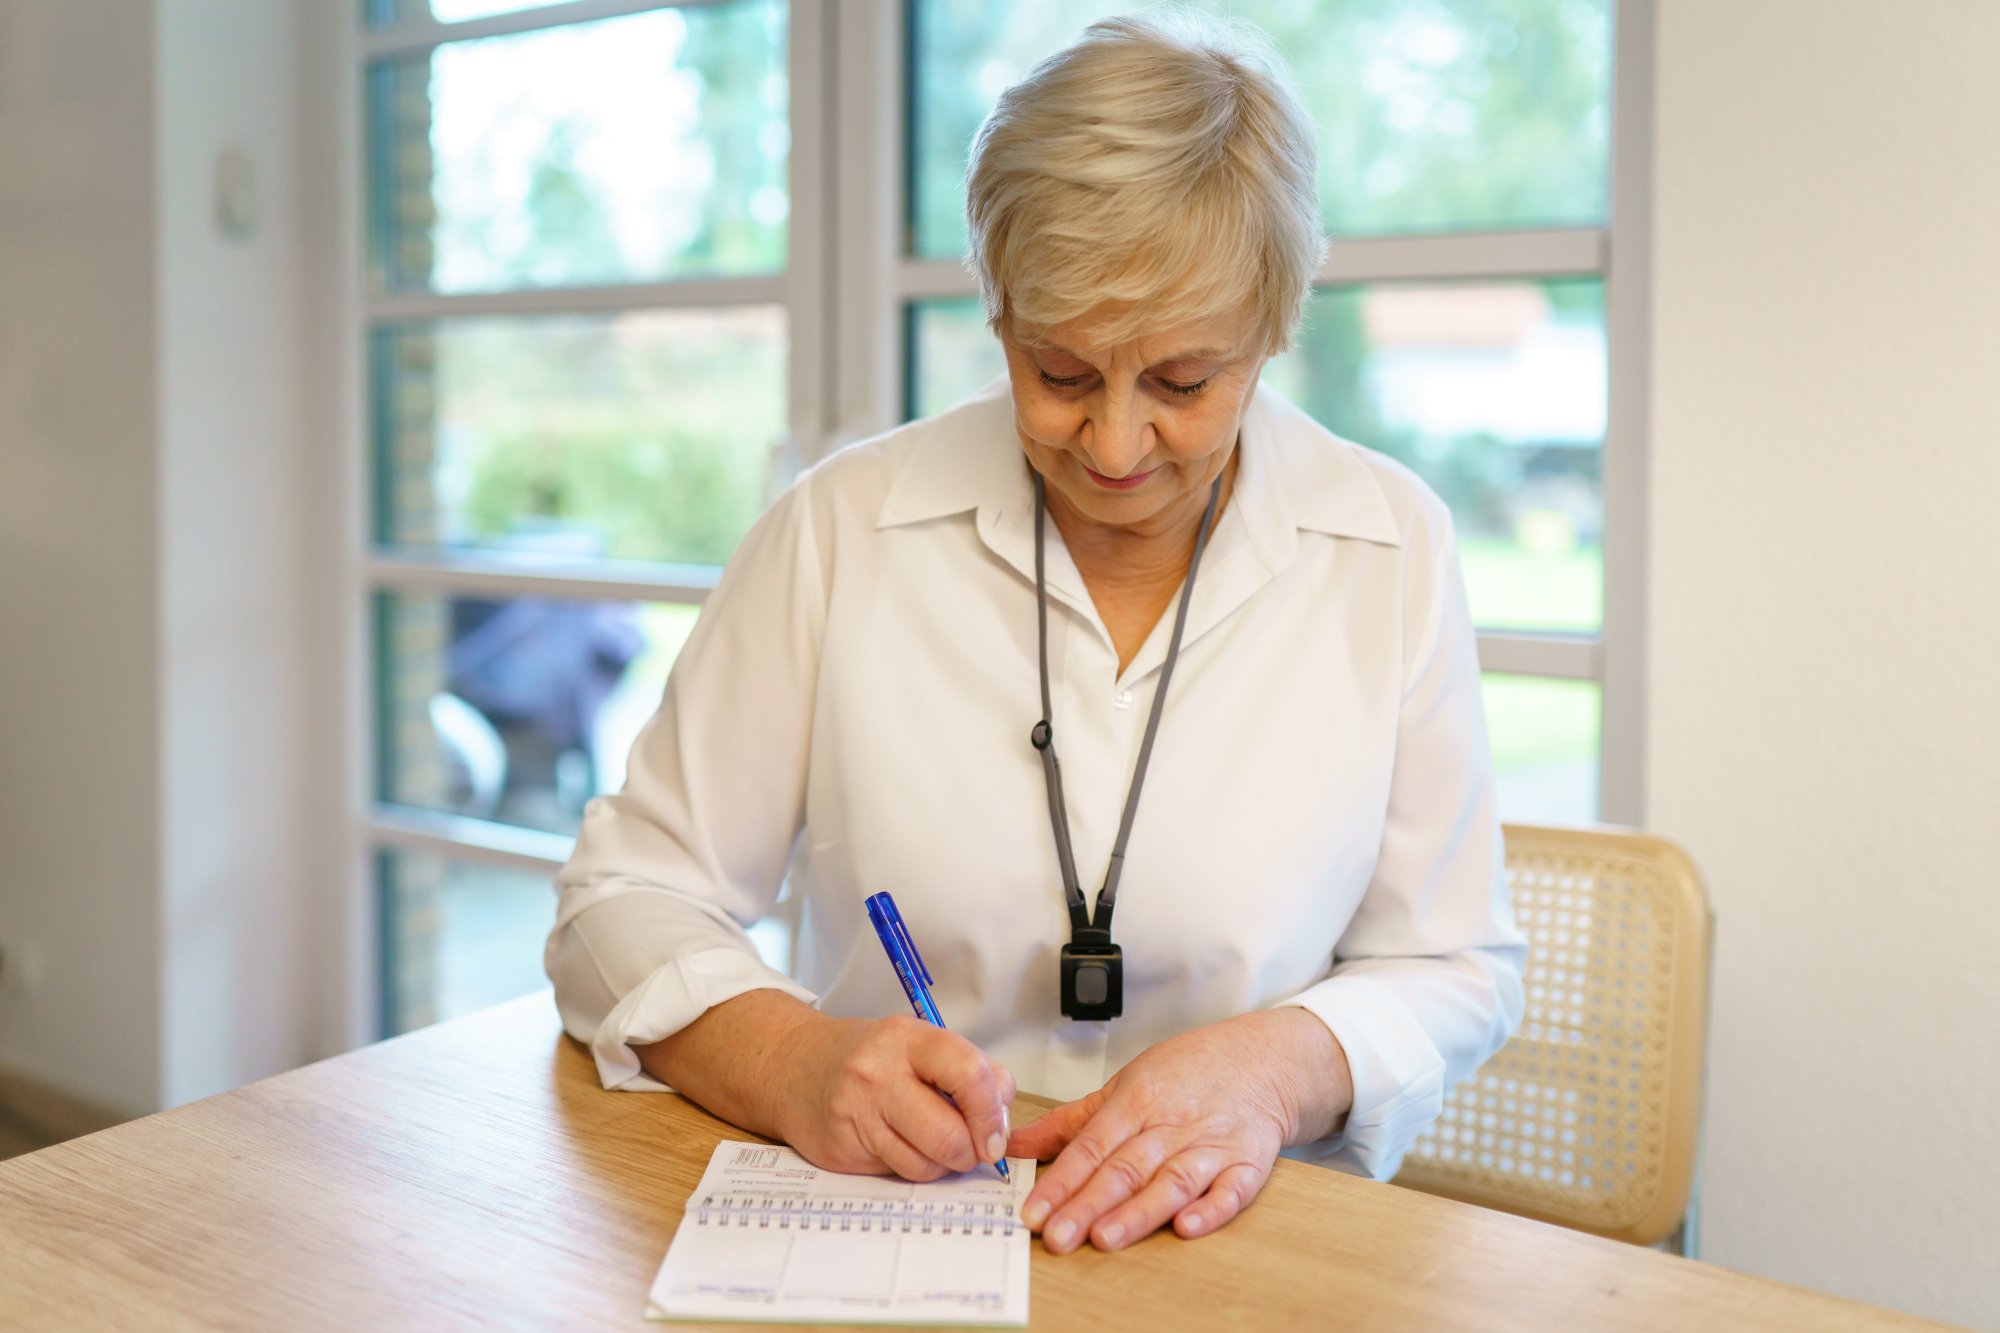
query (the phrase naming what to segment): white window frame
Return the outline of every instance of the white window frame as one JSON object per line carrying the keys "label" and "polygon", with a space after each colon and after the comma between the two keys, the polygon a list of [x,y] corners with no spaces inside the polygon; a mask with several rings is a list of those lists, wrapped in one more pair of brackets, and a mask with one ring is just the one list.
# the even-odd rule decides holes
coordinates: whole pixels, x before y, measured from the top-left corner
{"label": "white window frame", "polygon": [[[976,295],[972,277],[956,262],[909,258],[905,252],[906,0],[791,0],[788,48],[792,134],[787,268],[779,275],[466,294],[360,294],[355,349],[384,324],[457,316],[601,312],[739,303],[782,303],[788,313],[789,450],[798,466],[899,423],[905,398],[904,307],[915,300]],[[1321,285],[1427,280],[1591,276],[1604,280],[1609,392],[1604,448],[1604,619],[1601,635],[1480,632],[1481,667],[1501,673],[1598,682],[1601,688],[1600,819],[1638,826],[1644,820],[1644,662],[1652,81],[1656,0],[1612,0],[1614,39],[1610,215],[1604,227],[1419,235],[1335,241],[1317,277]],[[368,505],[354,505],[359,531],[348,662],[374,659],[362,651],[373,622],[364,606],[379,591],[701,603],[714,585],[714,569],[614,561],[561,562],[503,553],[375,544]],[[379,801],[371,788],[355,801],[352,883],[370,883],[376,853],[402,848],[550,874],[568,857],[572,838]],[[423,19],[356,33],[351,74],[358,89],[372,61],[427,51],[447,42],[524,32],[665,8],[693,8],[723,0],[571,0],[451,25]],[[372,746],[377,692],[365,677],[349,691],[350,735]],[[362,472],[373,466],[374,441],[357,431]],[[360,913],[378,940],[382,926],[370,908]],[[379,995],[379,979],[356,978],[365,994]]]}

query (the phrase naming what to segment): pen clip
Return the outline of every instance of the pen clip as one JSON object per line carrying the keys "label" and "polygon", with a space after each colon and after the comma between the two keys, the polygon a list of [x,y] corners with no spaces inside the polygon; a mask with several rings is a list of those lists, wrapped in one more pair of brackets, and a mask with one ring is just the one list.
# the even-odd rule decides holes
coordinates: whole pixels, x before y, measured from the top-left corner
{"label": "pen clip", "polygon": [[885,891],[866,898],[865,906],[911,1004],[920,1018],[940,1028],[946,1026],[929,990],[933,982],[889,893]]}
{"label": "pen clip", "polygon": [[894,910],[893,903],[886,892],[866,898],[864,905],[910,1003],[921,1012],[922,1006],[919,999],[920,985],[916,971],[909,959],[893,916]]}
{"label": "pen clip", "polygon": [[914,965],[917,975],[926,987],[936,984],[929,973],[893,901],[885,892],[882,897],[893,928],[907,955]]}

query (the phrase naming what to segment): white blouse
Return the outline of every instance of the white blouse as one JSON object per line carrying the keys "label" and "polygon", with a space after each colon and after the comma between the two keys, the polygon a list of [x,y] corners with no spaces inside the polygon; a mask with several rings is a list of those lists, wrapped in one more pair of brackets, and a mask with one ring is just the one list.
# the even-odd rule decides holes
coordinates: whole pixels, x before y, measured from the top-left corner
{"label": "white blouse", "polygon": [[[1065,1100],[1085,1095],[1154,1042],[1259,1008],[1299,1004],[1320,1017],[1342,1043],[1355,1092],[1343,1132],[1296,1155],[1385,1179],[1440,1108],[1443,1091],[1494,1053],[1519,1023],[1524,949],[1505,889],[1475,645],[1447,510],[1402,466],[1333,436],[1271,389],[1260,387],[1241,431],[1239,475],[1204,558],[1128,853],[1113,934],[1124,950],[1125,1016],[1103,1023],[1060,1016],[1057,958],[1069,928],[1032,727],[1039,717],[1032,488],[1004,380],[951,411],[842,450],[806,474],[753,526],[675,663],[661,707],[635,743],[623,792],[590,802],[545,958],[567,1031],[591,1046],[606,1088],[657,1089],[629,1049],[673,1034],[711,1006],[758,987],[780,989],[838,1016],[892,1016],[908,1006],[862,901],[889,889],[928,965],[946,1023],[1013,1071],[1022,1089]],[[1165,614],[1126,671],[1053,522],[1046,546],[1053,709],[1079,876],[1095,901],[1174,619]],[[804,906],[794,980],[763,965],[744,929],[771,910],[787,873]]]}

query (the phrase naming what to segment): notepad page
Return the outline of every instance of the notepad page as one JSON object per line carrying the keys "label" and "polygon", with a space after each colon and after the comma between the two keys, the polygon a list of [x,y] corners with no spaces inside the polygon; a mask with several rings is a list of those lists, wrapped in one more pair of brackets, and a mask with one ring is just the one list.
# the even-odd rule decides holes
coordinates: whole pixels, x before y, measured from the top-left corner
{"label": "notepad page", "polygon": [[1011,1182],[989,1166],[922,1185],[887,1177],[847,1175],[814,1167],[789,1148],[727,1140],[718,1145],[694,1193],[650,1292],[648,1318],[892,1324],[1026,1325],[1028,1316],[1029,1234],[1019,1214],[1034,1179],[1035,1162],[1010,1158]]}

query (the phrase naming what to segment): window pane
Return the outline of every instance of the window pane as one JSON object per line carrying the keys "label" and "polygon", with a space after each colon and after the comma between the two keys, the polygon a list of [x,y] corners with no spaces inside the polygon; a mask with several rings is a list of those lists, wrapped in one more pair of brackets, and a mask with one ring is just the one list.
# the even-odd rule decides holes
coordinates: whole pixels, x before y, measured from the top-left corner
{"label": "window pane", "polygon": [[379,888],[384,939],[382,987],[383,1035],[397,1035],[435,1022],[458,1017],[547,987],[542,968],[543,945],[554,922],[556,895],[549,875],[415,852],[394,851],[379,856]]}
{"label": "window pane", "polygon": [[1484,627],[1595,632],[1602,623],[1602,520],[1601,447],[1607,402],[1601,281],[1586,280],[1325,289],[1313,294],[1297,348],[1267,365],[1264,379],[1343,437],[1385,452],[1411,466],[1452,507],[1475,621]]}
{"label": "window pane", "polygon": [[1005,358],[996,339],[986,325],[982,303],[976,298],[921,301],[908,306],[909,394],[906,417],[934,416],[975,393],[1006,371]]}
{"label": "window pane", "polygon": [[378,27],[430,18],[440,22],[449,23],[543,7],[563,0],[364,0],[369,26]]}
{"label": "window pane", "polygon": [[786,7],[775,0],[738,0],[439,46],[435,51],[370,66],[371,277],[380,288],[458,292],[775,272],[784,266],[788,157]]}
{"label": "window pane", "polygon": [[[1609,64],[1609,0],[1209,0],[1196,7],[1251,20],[1273,39],[1298,76],[1300,92],[1319,129],[1320,191],[1327,226],[1336,235],[1601,223],[1605,216]],[[1102,0],[913,0],[912,230],[917,254],[954,258],[965,249],[963,179],[969,139],[1001,91],[1097,17],[1132,7]]]}
{"label": "window pane", "polygon": [[[456,22],[498,14],[543,7],[559,0],[430,0],[429,9],[432,17],[441,22]],[[401,0],[407,6],[416,7],[421,4],[421,0]]]}
{"label": "window pane", "polygon": [[[379,853],[377,869],[382,938],[381,1011],[383,1035],[393,1036],[530,994],[550,985],[542,970],[543,949],[554,920],[557,897],[552,875],[397,849]],[[762,961],[780,972],[790,972],[797,914],[782,903],[775,912],[747,928]]]}
{"label": "window pane", "polygon": [[377,540],[720,565],[767,502],[785,424],[785,319],[779,307],[733,307],[591,316],[475,318],[383,329],[374,333]]}
{"label": "window pane", "polygon": [[589,797],[622,788],[630,746],[659,705],[666,677],[699,612],[695,605],[574,601],[534,597],[499,600],[415,593],[377,594],[378,794],[382,800],[574,835]]}
{"label": "window pane", "polygon": [[1595,682],[1490,674],[1482,682],[1501,819],[1511,822],[1569,824],[1595,823],[1598,811],[1601,690]]}

